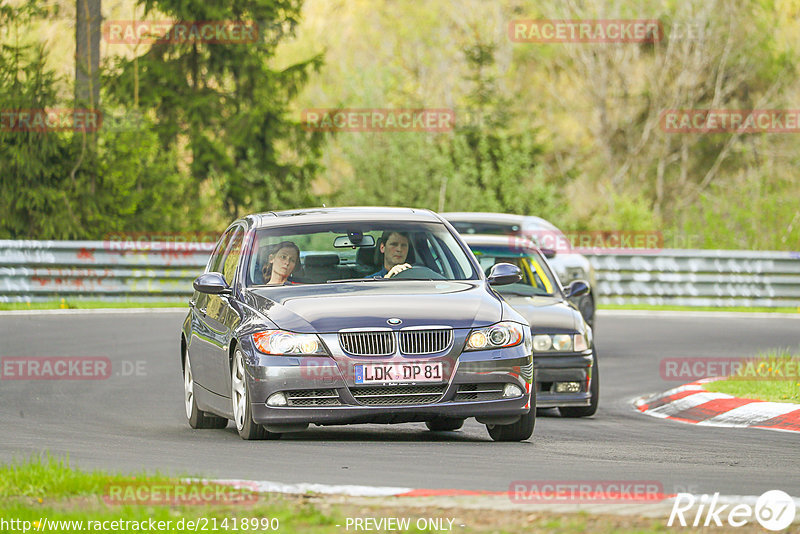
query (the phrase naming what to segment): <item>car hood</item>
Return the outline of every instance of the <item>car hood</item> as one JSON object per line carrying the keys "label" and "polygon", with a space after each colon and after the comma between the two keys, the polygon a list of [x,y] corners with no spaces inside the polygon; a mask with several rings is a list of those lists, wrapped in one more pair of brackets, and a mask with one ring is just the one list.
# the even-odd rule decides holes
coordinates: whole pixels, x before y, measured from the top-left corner
{"label": "car hood", "polygon": [[527,297],[507,295],[503,295],[507,302],[530,323],[533,334],[542,333],[567,333],[581,331],[578,317],[579,312],[559,298],[542,296]]}
{"label": "car hood", "polygon": [[374,281],[257,288],[245,290],[244,299],[246,304],[262,313],[279,328],[296,332],[332,333],[347,328],[387,328],[389,318],[399,318],[402,322],[397,328],[432,325],[450,326],[454,328],[468,328],[491,325],[503,319],[503,303],[487,289],[484,282],[437,281],[398,281]]}

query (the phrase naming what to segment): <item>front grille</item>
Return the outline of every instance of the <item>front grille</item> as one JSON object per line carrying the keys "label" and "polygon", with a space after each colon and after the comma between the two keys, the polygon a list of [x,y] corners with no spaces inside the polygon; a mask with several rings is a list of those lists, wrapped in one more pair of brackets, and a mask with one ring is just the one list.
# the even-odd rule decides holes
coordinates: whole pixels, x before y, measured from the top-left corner
{"label": "front grille", "polygon": [[400,332],[400,350],[402,354],[416,355],[436,353],[444,351],[449,347],[453,340],[453,330],[449,328],[445,329],[405,330]]}
{"label": "front grille", "polygon": [[350,354],[358,356],[385,356],[394,354],[395,350],[395,337],[393,331],[375,331],[371,332],[342,332],[338,334],[340,344],[343,350]]}
{"label": "front grille", "polygon": [[351,392],[359,404],[377,406],[400,405],[430,404],[439,400],[445,392],[446,384],[438,385],[414,385],[392,386],[370,387],[357,387],[351,388]]}
{"label": "front grille", "polygon": [[454,401],[483,401],[498,400],[503,398],[504,383],[481,383],[479,384],[464,384],[459,385]]}
{"label": "front grille", "polygon": [[285,392],[289,406],[326,406],[341,405],[337,392],[333,389],[326,389],[322,390],[294,390]]}

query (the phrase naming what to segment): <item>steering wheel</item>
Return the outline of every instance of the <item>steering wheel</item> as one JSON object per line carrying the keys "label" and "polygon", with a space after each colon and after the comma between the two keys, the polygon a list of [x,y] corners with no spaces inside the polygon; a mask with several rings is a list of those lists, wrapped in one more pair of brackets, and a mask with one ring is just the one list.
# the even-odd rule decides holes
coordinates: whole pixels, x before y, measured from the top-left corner
{"label": "steering wheel", "polygon": [[427,267],[423,266],[412,266],[412,267],[403,271],[392,277],[392,279],[421,279],[425,280],[429,279],[440,280],[445,280],[446,277]]}

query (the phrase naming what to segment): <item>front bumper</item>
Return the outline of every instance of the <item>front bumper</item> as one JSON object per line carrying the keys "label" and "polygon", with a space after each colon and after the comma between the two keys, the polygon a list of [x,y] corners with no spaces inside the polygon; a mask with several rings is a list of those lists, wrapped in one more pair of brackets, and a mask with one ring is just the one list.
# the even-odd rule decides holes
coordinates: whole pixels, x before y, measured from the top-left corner
{"label": "front bumper", "polygon": [[[523,346],[507,349],[466,352],[453,359],[454,367],[444,367],[446,380],[435,383],[424,382],[415,384],[355,384],[352,376],[344,375],[333,358],[281,357],[259,355],[257,364],[248,367],[252,414],[254,422],[276,428],[282,425],[380,423],[421,422],[443,417],[454,418],[477,417],[480,421],[496,424],[508,424],[529,412],[533,377],[533,363]],[[290,400],[287,406],[267,406],[266,401],[276,392],[281,392]],[[522,391],[521,395],[510,398],[502,397],[505,384],[514,384]],[[428,361],[444,361],[432,358]]]}
{"label": "front bumper", "polygon": [[[583,353],[553,354],[543,355],[535,354],[534,359],[536,370],[536,380],[537,408],[570,407],[589,406],[591,401],[590,385],[591,369],[594,359],[593,349]],[[556,392],[556,384],[560,382],[578,382],[581,386],[579,392]]]}

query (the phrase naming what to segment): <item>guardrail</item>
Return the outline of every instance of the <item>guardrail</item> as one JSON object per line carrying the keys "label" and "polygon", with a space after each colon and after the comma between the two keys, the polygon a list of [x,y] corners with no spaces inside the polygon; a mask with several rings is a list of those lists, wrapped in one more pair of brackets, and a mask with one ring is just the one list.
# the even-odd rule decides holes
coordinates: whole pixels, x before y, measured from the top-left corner
{"label": "guardrail", "polygon": [[[20,241],[0,240],[0,302],[51,300],[57,298],[111,300],[167,300],[184,301],[192,292],[191,281],[202,271],[213,248],[213,243],[136,242],[116,241]],[[599,303],[703,306],[800,307],[800,252],[782,252],[699,250],[665,250],[647,254],[593,254],[588,256],[596,270],[597,285],[595,289]]]}
{"label": "guardrail", "polygon": [[192,292],[192,280],[203,270],[214,247],[214,243],[137,242],[115,241],[20,241],[0,240],[0,302],[51,300],[55,298],[76,298],[106,300],[167,300],[184,301]]}
{"label": "guardrail", "polygon": [[800,307],[800,252],[789,252],[663,249],[649,254],[596,254],[587,256],[596,270],[596,291],[599,303],[697,306]]}

